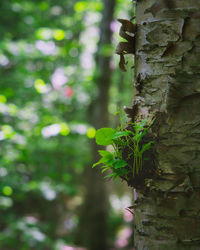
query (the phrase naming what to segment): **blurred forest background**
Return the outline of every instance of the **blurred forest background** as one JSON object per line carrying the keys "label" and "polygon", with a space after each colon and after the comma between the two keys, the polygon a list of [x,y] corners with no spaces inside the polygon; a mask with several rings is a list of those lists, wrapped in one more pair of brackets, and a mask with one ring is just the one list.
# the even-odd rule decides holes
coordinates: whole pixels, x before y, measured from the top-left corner
{"label": "blurred forest background", "polygon": [[[102,81],[110,81],[106,90],[109,98],[104,101],[101,94],[100,102],[97,107],[105,102],[108,112],[108,119],[103,123],[99,124],[115,127],[119,125],[119,118],[113,115],[121,106],[130,104],[132,96],[132,69],[133,61],[129,60],[128,74],[121,73],[118,67],[119,57],[113,53],[119,40],[119,24],[117,18],[129,18],[133,16],[133,3],[129,0],[117,0],[112,2],[113,13],[103,13],[111,18],[111,22],[104,25],[102,18],[104,7],[107,1],[47,0],[0,0],[0,141],[0,250],[7,250],[51,249],[60,250],[85,249],[99,249],[92,246],[92,242],[105,241],[103,247],[99,250],[110,249],[131,249],[132,219],[131,215],[125,208],[131,205],[132,193],[120,180],[111,182],[100,176],[96,169],[91,168],[94,159],[93,144],[96,130],[98,126],[97,121],[102,121],[97,108],[94,112],[95,101],[99,98],[99,91]],[[108,41],[102,38],[107,31],[105,25],[110,25]],[[99,209],[105,209],[106,216],[101,219],[101,214],[95,213]],[[98,231],[98,224],[104,221],[102,225],[105,235]],[[102,63],[109,66],[109,72],[101,69]],[[109,80],[101,77],[101,73],[109,74]]]}

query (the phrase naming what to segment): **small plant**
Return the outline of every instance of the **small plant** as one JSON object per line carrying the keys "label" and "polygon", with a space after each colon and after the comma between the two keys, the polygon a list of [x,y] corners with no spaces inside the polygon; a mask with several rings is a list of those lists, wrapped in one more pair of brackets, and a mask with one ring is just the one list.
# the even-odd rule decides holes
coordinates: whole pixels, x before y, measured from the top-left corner
{"label": "small plant", "polygon": [[[108,170],[112,170],[112,173],[105,176],[106,177],[114,177],[112,178],[120,177],[126,180],[129,172],[127,166],[128,162],[131,158],[133,159],[132,172],[133,177],[138,174],[141,169],[143,165],[143,161],[146,160],[143,156],[144,152],[148,150],[153,142],[151,141],[145,144],[140,143],[142,139],[146,134],[151,125],[152,125],[153,121],[147,126],[145,127],[147,120],[146,119],[139,123],[130,123],[129,126],[131,130],[123,128],[122,121],[120,127],[116,129],[110,128],[102,128],[97,130],[96,137],[96,144],[103,146],[107,146],[111,145],[113,149],[112,152],[105,150],[99,150],[100,156],[101,154],[101,159],[97,163],[93,164],[93,168],[101,164],[102,172],[103,173]],[[128,154],[125,160],[122,154],[124,148],[127,148]],[[121,114],[120,116],[120,122],[121,120]]]}

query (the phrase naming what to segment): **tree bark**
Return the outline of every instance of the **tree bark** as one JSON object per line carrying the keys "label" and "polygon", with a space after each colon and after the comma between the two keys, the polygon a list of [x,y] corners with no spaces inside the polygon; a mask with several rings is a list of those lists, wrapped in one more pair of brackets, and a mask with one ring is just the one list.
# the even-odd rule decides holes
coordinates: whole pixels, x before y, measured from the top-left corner
{"label": "tree bark", "polygon": [[[86,195],[84,203],[83,213],[81,217],[82,223],[82,242],[91,250],[109,250],[107,233],[108,221],[108,192],[106,188],[106,184],[98,168],[92,169],[92,162],[91,166],[87,168],[86,175],[87,180],[86,185]],[[103,0],[104,8],[102,15],[102,20],[100,26],[100,38],[98,46],[98,52],[96,56],[97,74],[95,81],[97,88],[97,96],[90,106],[88,113],[90,124],[94,126],[96,129],[107,126],[109,121],[108,116],[109,91],[111,83],[111,78],[112,70],[110,66],[111,59],[111,55],[106,56],[101,53],[103,46],[111,44],[111,39],[112,33],[110,27],[111,22],[113,18],[115,4],[115,0]],[[93,163],[97,162],[99,157],[98,148],[94,140],[91,144],[92,159]]]}
{"label": "tree bark", "polygon": [[136,249],[159,250],[165,250],[169,249],[178,250],[188,249],[195,250],[200,249],[200,1],[194,0],[138,0],[136,9],[137,31],[135,86],[136,92],[134,99],[138,104],[138,113],[134,118],[135,122],[147,117],[149,121],[155,119],[152,129],[153,134],[156,139],[154,145],[157,177],[148,180],[148,184],[142,189],[137,189],[137,199],[135,203],[135,239]]}

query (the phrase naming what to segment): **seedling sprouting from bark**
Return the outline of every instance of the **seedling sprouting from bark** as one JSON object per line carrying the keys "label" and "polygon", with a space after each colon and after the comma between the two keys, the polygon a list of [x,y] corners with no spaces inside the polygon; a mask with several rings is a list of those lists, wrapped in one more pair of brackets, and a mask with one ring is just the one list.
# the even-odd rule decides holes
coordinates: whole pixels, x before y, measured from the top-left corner
{"label": "seedling sprouting from bark", "polygon": [[[139,123],[129,123],[131,129],[124,129],[122,123],[120,127],[116,129],[110,128],[102,128],[97,130],[96,137],[96,144],[103,146],[107,146],[112,145],[114,151],[112,152],[105,150],[99,150],[100,156],[101,154],[101,159],[96,163],[93,166],[101,165],[102,173],[108,170],[112,170],[112,173],[105,176],[106,177],[114,177],[112,178],[120,177],[126,180],[129,173],[127,169],[128,161],[133,157],[132,173],[133,177],[138,174],[141,169],[142,171],[143,161],[146,159],[143,156],[144,152],[148,150],[153,142],[151,141],[145,144],[141,144],[142,139],[146,134],[151,125],[152,125],[153,121],[147,126],[147,120],[146,119]],[[125,160],[123,156],[123,151],[124,147],[128,149],[128,155]],[[121,121],[121,114],[120,119]]]}

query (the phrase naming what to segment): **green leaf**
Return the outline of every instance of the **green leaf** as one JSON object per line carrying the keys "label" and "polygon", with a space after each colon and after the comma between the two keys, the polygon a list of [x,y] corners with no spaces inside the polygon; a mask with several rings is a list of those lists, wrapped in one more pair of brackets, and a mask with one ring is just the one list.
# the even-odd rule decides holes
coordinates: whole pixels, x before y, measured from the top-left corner
{"label": "green leaf", "polygon": [[130,134],[130,132],[128,131],[118,131],[120,132],[116,132],[113,137],[112,139],[117,139],[124,136],[129,136]]}
{"label": "green leaf", "polygon": [[139,128],[143,128],[145,125],[147,121],[147,119],[145,119],[139,123],[138,126]]}
{"label": "green leaf", "polygon": [[148,128],[150,128],[150,126],[154,123],[155,119],[152,119],[152,120],[149,125]]}
{"label": "green leaf", "polygon": [[108,170],[110,169],[110,167],[106,167],[102,169],[101,173],[103,173]]}
{"label": "green leaf", "polygon": [[103,157],[105,157],[111,159],[113,158],[113,154],[108,151],[104,150],[98,150],[99,154]]}
{"label": "green leaf", "polygon": [[98,151],[102,157],[97,163],[93,164],[92,168],[96,167],[98,165],[102,164],[102,163],[106,166],[112,166],[112,165],[114,162],[115,161],[114,156],[113,154],[105,150],[98,150]]}
{"label": "green leaf", "polygon": [[113,175],[113,180],[114,180],[118,177],[119,177],[117,173],[114,177]]}
{"label": "green leaf", "polygon": [[100,161],[109,166],[113,164],[114,160],[114,155],[111,153],[107,151],[103,150],[100,150],[98,151],[102,157]]}
{"label": "green leaf", "polygon": [[147,134],[147,130],[146,130],[142,132],[141,137],[141,138],[145,135]]}
{"label": "green leaf", "polygon": [[92,168],[93,168],[100,164],[105,163],[105,159],[102,157],[97,163],[93,164]]}
{"label": "green leaf", "polygon": [[128,172],[126,168],[123,168],[119,169],[114,169],[114,173],[118,175],[119,176],[125,176]]}
{"label": "green leaf", "polygon": [[114,163],[113,164],[114,169],[117,169],[122,168],[126,166],[127,166],[127,162],[123,160],[119,159],[116,159]]}
{"label": "green leaf", "polygon": [[99,145],[108,146],[106,145],[111,145],[113,143],[113,139],[112,141],[114,135],[116,132],[117,131],[111,128],[102,128],[98,130],[97,129],[96,136],[96,143]]}
{"label": "green leaf", "polygon": [[102,157],[98,162],[92,165],[92,169],[93,168],[101,164],[102,162],[103,164]]}
{"label": "green leaf", "polygon": [[140,150],[140,155],[141,155],[147,150],[152,146],[150,145],[154,142],[151,141],[149,142],[148,143],[143,145],[141,151]]}
{"label": "green leaf", "polygon": [[147,121],[147,119],[144,120],[139,123],[133,123],[133,126],[136,133],[137,133],[142,130],[143,130],[145,125]]}
{"label": "green leaf", "polygon": [[112,177],[116,178],[118,175],[115,173],[111,173],[113,174],[109,174],[105,176],[105,178],[109,178]]}
{"label": "green leaf", "polygon": [[114,159],[109,159],[102,157],[98,162],[92,165],[92,169],[93,168],[101,164],[103,164],[107,166],[112,166],[114,161]]}
{"label": "green leaf", "polygon": [[108,160],[104,163],[108,166],[112,166],[114,164],[115,160],[116,159],[111,159],[109,160]]}
{"label": "green leaf", "polygon": [[114,115],[121,114],[119,113],[121,112],[117,111],[112,115]]}
{"label": "green leaf", "polygon": [[133,137],[133,141],[134,140],[139,142],[141,138],[141,134],[139,133],[135,134],[135,136]]}

